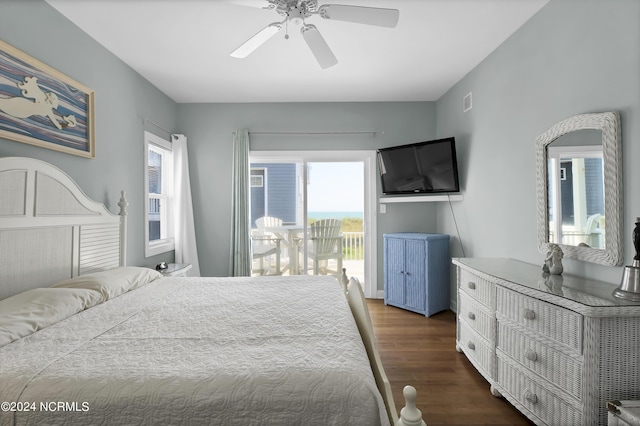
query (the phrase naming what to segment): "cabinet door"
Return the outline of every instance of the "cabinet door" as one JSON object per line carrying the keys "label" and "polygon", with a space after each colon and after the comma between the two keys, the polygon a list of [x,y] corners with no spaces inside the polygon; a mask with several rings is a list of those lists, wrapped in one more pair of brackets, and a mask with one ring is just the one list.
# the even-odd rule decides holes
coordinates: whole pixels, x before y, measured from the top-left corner
{"label": "cabinet door", "polygon": [[404,255],[404,239],[386,238],[385,252],[386,262],[385,282],[386,302],[396,305],[404,305],[405,294],[404,287],[404,266],[405,262]]}
{"label": "cabinet door", "polygon": [[424,241],[420,240],[406,240],[405,249],[405,305],[410,308],[424,312],[426,304],[425,301],[426,296],[425,267],[426,250]]}

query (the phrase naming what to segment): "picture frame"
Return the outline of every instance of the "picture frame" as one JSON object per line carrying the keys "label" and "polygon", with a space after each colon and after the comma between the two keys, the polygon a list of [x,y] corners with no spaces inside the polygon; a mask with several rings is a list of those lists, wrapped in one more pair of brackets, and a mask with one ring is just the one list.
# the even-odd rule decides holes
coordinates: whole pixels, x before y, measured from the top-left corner
{"label": "picture frame", "polygon": [[95,158],[95,133],[94,92],[82,84],[5,42],[0,39],[0,138],[12,140],[88,158]]}

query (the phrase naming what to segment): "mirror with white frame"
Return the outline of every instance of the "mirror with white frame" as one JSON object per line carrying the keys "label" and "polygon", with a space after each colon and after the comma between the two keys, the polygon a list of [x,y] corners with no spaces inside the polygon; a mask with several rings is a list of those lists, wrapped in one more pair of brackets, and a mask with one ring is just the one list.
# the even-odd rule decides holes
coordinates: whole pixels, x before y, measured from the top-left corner
{"label": "mirror with white frame", "polygon": [[620,265],[623,261],[621,226],[622,208],[622,186],[620,124],[619,114],[615,112],[584,114],[571,117],[558,123],[536,139],[537,178],[538,248],[542,254],[546,252],[550,243],[558,244],[563,250],[565,257],[607,265]]}

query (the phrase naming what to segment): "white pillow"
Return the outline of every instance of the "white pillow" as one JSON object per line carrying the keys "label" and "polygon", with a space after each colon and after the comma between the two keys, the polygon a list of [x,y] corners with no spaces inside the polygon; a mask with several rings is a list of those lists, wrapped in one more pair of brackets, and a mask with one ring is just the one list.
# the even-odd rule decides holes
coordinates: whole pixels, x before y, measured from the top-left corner
{"label": "white pillow", "polygon": [[94,290],[100,292],[103,296],[105,301],[112,299],[122,294],[160,278],[162,274],[155,270],[149,268],[139,267],[118,267],[109,270],[83,275],[57,283],[51,287],[57,288],[81,288]]}
{"label": "white pillow", "polygon": [[97,291],[85,289],[58,288],[36,288],[0,301],[0,346],[4,345],[62,320],[76,313],[100,303],[103,301],[103,296]]}

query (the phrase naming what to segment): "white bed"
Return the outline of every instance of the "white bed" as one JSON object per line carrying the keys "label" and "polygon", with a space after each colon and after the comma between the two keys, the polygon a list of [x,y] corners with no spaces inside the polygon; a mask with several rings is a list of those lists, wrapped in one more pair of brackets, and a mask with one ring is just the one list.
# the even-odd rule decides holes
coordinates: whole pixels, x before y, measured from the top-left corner
{"label": "white bed", "polygon": [[[310,276],[243,278],[162,278],[148,268],[125,267],[126,201],[122,193],[120,215],[113,215],[103,206],[88,199],[65,173],[46,163],[28,158],[0,158],[0,255],[10,267],[0,268],[0,402],[7,402],[0,411],[0,425],[53,424],[77,425],[96,424],[337,425],[387,425],[397,420],[389,385],[374,347],[370,322],[360,287],[353,279],[347,299],[336,278]],[[410,387],[402,424],[420,424],[414,405],[415,397]],[[35,294],[27,314],[14,306]],[[51,297],[70,298],[51,311]],[[9,324],[16,318],[25,323]]]}

